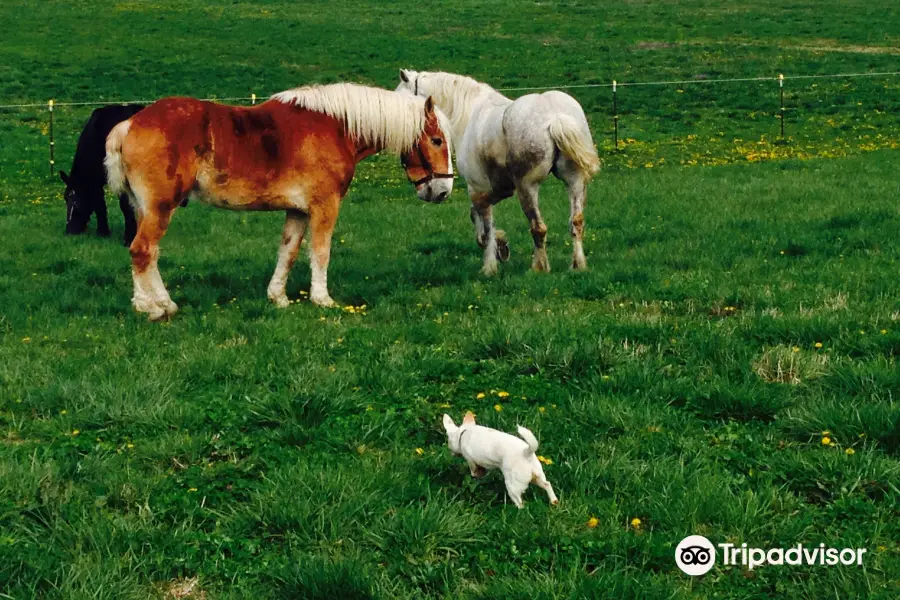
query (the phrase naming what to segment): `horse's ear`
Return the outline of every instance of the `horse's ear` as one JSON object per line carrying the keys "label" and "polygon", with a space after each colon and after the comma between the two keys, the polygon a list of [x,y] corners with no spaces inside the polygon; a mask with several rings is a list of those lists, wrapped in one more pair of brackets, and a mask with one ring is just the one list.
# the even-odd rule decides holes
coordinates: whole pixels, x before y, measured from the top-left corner
{"label": "horse's ear", "polygon": [[69,185],[69,178],[67,174],[65,172],[61,170],[59,173],[60,179],[67,185]]}
{"label": "horse's ear", "polygon": [[409,82],[409,76],[407,70],[401,68],[400,71],[400,78],[402,82],[407,83]]}
{"label": "horse's ear", "polygon": [[425,102],[425,107],[426,117],[434,117],[434,102],[431,96],[428,96]]}

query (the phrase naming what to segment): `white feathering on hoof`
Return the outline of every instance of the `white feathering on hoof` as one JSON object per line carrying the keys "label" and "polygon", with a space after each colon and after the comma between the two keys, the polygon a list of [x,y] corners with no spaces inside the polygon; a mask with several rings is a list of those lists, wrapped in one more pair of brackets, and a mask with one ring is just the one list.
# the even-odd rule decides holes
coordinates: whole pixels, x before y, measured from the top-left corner
{"label": "white feathering on hoof", "polygon": [[110,190],[117,195],[126,191],[127,181],[124,166],[121,159],[121,150],[123,142],[129,131],[132,121],[128,119],[115,126],[107,137],[106,144],[106,155],[104,162],[107,174],[107,179]]}

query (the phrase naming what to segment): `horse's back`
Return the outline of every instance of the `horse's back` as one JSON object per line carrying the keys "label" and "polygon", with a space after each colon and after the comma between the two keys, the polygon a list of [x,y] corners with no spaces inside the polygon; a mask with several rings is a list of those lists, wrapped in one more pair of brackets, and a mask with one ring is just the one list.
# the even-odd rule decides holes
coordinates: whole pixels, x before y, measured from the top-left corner
{"label": "horse's back", "polygon": [[167,98],[150,105],[133,119],[125,154],[126,163],[138,164],[157,189],[166,189],[165,178],[175,182],[174,195],[193,193],[201,200],[224,208],[259,210],[304,209],[308,200],[303,197],[312,178],[337,180],[340,185],[348,184],[353,173],[354,157],[342,140],[342,127],[334,118],[274,101],[251,107],[232,106],[189,98]]}
{"label": "horse's back", "polygon": [[106,138],[112,129],[119,123],[131,117],[145,107],[141,105],[112,105],[98,108],[94,110],[84,127],[79,137],[73,162],[71,177],[84,182],[102,186],[106,179],[106,175],[103,165]]}

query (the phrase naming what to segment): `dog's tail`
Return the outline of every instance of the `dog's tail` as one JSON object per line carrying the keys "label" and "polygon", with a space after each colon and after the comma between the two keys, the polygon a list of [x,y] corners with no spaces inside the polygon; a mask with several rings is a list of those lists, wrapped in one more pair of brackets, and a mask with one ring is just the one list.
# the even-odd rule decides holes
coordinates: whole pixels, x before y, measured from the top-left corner
{"label": "dog's tail", "polygon": [[532,432],[526,428],[518,425],[517,430],[519,435],[528,445],[527,449],[524,451],[524,455],[528,457],[536,453],[538,446],[538,442]]}
{"label": "dog's tail", "polygon": [[564,155],[575,163],[588,179],[598,171],[600,166],[600,161],[589,132],[585,132],[573,118],[564,114],[559,114],[549,123],[549,133],[552,140]]}
{"label": "dog's tail", "polygon": [[131,120],[129,119],[120,123],[113,128],[107,137],[106,142],[106,156],[104,162],[107,174],[107,181],[110,189],[114,194],[119,195],[125,192],[127,187],[127,179],[124,166],[121,157],[121,151],[123,142],[129,131],[131,124]]}

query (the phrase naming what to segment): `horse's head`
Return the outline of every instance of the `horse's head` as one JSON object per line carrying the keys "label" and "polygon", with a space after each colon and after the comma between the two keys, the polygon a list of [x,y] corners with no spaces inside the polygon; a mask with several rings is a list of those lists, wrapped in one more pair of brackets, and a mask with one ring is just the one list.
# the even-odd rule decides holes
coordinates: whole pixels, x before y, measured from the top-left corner
{"label": "horse's head", "polygon": [[425,117],[425,127],[413,147],[405,154],[401,156],[401,162],[411,183],[416,187],[418,197],[423,201],[435,203],[443,202],[452,192],[454,175],[451,155],[449,127],[446,120],[435,107],[433,101],[429,96],[424,103]]}
{"label": "horse's head", "polygon": [[427,78],[427,74],[408,69],[400,69],[400,82],[395,91],[402,92],[407,92],[414,95],[427,96],[429,95]]}
{"label": "horse's head", "polygon": [[59,171],[60,179],[66,184],[64,195],[64,199],[66,204],[66,234],[82,234],[86,229],[92,212],[85,199],[80,197],[75,188],[72,179],[63,171]]}

